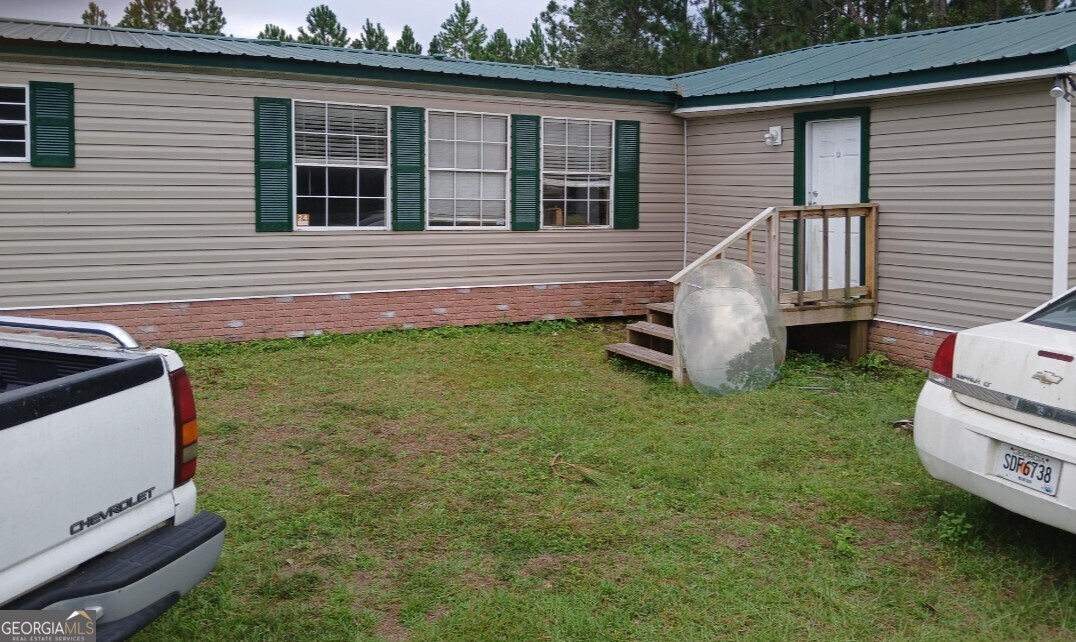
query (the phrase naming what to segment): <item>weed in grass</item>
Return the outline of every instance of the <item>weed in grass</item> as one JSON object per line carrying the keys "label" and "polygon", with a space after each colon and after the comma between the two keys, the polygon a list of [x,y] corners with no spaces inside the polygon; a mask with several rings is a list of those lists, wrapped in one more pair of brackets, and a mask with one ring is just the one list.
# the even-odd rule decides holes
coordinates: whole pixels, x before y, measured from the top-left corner
{"label": "weed in grass", "polygon": [[963,513],[952,513],[948,511],[944,511],[938,518],[938,536],[941,541],[951,544],[962,544],[966,542],[973,529],[972,525],[969,521],[967,515]]}
{"label": "weed in grass", "polygon": [[880,375],[885,373],[890,370],[892,365],[887,356],[879,353],[871,353],[858,359],[852,367],[856,370],[868,374]]}
{"label": "weed in grass", "polygon": [[855,528],[848,524],[842,524],[834,533],[832,537],[834,545],[835,552],[839,557],[853,558],[858,556],[858,551],[856,545],[859,535]]}

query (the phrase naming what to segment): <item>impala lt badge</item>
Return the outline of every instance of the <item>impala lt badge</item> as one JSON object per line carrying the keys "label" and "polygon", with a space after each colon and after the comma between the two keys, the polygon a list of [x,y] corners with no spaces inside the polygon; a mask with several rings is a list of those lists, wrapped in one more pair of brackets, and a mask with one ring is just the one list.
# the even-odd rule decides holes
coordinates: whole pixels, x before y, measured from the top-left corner
{"label": "impala lt badge", "polygon": [[1052,372],[1046,371],[1040,371],[1034,374],[1032,378],[1044,384],[1059,384],[1064,378]]}

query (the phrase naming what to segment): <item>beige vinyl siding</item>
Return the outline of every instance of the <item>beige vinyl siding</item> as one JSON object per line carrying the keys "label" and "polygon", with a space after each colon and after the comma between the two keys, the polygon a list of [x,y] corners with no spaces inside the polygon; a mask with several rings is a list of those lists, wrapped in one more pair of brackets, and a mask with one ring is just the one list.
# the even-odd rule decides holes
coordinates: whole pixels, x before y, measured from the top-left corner
{"label": "beige vinyl siding", "polygon": [[[25,83],[31,80],[75,83],[77,156],[75,169],[51,170],[20,164],[0,164],[0,308],[9,308],[508,284],[661,279],[680,268],[683,249],[683,155],[681,122],[663,107],[590,103],[547,96],[532,99],[219,75],[7,63],[0,64],[0,83]],[[254,232],[253,99],[258,96],[497,113],[516,113],[581,118],[630,119],[642,121],[641,225],[639,230],[453,231],[337,231],[261,233]]]}
{"label": "beige vinyl siding", "polygon": [[947,328],[961,328],[1013,318],[1046,300],[1051,291],[1053,162],[1053,107],[1046,80],[890,99],[872,104],[871,151],[871,199],[880,204],[879,247],[879,317]]}
{"label": "beige vinyl siding", "polygon": [[[892,98],[865,103],[832,105],[833,109],[867,104],[871,109],[870,198],[879,204],[879,317],[921,325],[960,328],[1013,318],[1049,297],[1052,254],[1053,105],[1045,81]],[[707,250],[767,206],[791,204],[793,195],[793,109],[689,120],[689,182],[688,258]],[[761,137],[772,125],[782,125],[785,143],[777,148],[766,148]],[[790,259],[785,242],[782,263],[786,286]]]}
{"label": "beige vinyl siding", "polygon": [[[792,113],[786,110],[692,119],[687,122],[688,169],[687,228],[687,261],[693,260],[725,239],[767,207],[792,205],[793,199],[793,157],[794,133]],[[782,226],[783,239],[782,280],[786,287],[791,285],[791,224],[787,223]],[[762,138],[770,126],[782,126],[783,145],[775,147],[768,147]],[[745,242],[737,245],[728,256],[732,258],[745,259]],[[766,259],[761,240],[756,240],[755,255],[760,263]]]}

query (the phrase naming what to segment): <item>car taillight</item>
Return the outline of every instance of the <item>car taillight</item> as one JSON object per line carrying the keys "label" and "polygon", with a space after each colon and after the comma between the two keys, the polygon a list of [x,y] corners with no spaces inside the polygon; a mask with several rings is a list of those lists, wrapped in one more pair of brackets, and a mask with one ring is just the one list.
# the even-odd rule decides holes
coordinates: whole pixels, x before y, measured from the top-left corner
{"label": "car taillight", "polygon": [[[931,369],[931,379],[938,383],[948,383],[947,380],[952,378],[953,374],[954,357],[957,334],[954,333],[945,338],[939,347],[935,355]],[[937,381],[937,376],[943,377],[946,381]]]}
{"label": "car taillight", "polygon": [[175,484],[177,486],[190,480],[196,472],[198,429],[194,397],[189,377],[183,367],[170,373],[171,388],[174,406],[176,449]]}

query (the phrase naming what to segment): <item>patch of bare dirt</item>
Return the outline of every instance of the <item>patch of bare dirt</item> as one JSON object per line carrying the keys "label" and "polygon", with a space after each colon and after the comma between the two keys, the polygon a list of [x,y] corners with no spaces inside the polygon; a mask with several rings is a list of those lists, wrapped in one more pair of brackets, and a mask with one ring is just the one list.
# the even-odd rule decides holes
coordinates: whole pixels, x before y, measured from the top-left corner
{"label": "patch of bare dirt", "polygon": [[861,535],[857,545],[864,548],[885,549],[878,556],[877,566],[895,566],[918,577],[926,577],[937,573],[937,567],[934,561],[926,555],[913,535],[913,527],[906,523],[889,522],[865,517],[857,516],[846,521]]}
{"label": "patch of bare dirt", "polygon": [[520,577],[544,581],[545,588],[551,588],[555,585],[557,577],[569,567],[577,567],[583,569],[599,568],[601,575],[615,581],[622,579],[629,564],[628,556],[624,553],[610,552],[597,552],[599,553],[568,555],[543,555],[532,558],[521,565],[517,572]]}
{"label": "patch of bare dirt", "polygon": [[437,622],[451,611],[451,607],[444,605],[440,605],[436,607],[426,616],[425,621],[427,625],[431,625]]}
{"label": "patch of bare dirt", "polygon": [[727,533],[716,533],[716,540],[718,545],[724,547],[743,553],[748,551],[754,546],[754,542],[749,537]]}
{"label": "patch of bare dirt", "polygon": [[382,613],[382,618],[373,631],[375,635],[390,642],[402,642],[410,638],[410,632],[400,621],[399,615],[402,608],[399,604],[393,604],[387,611]]}

